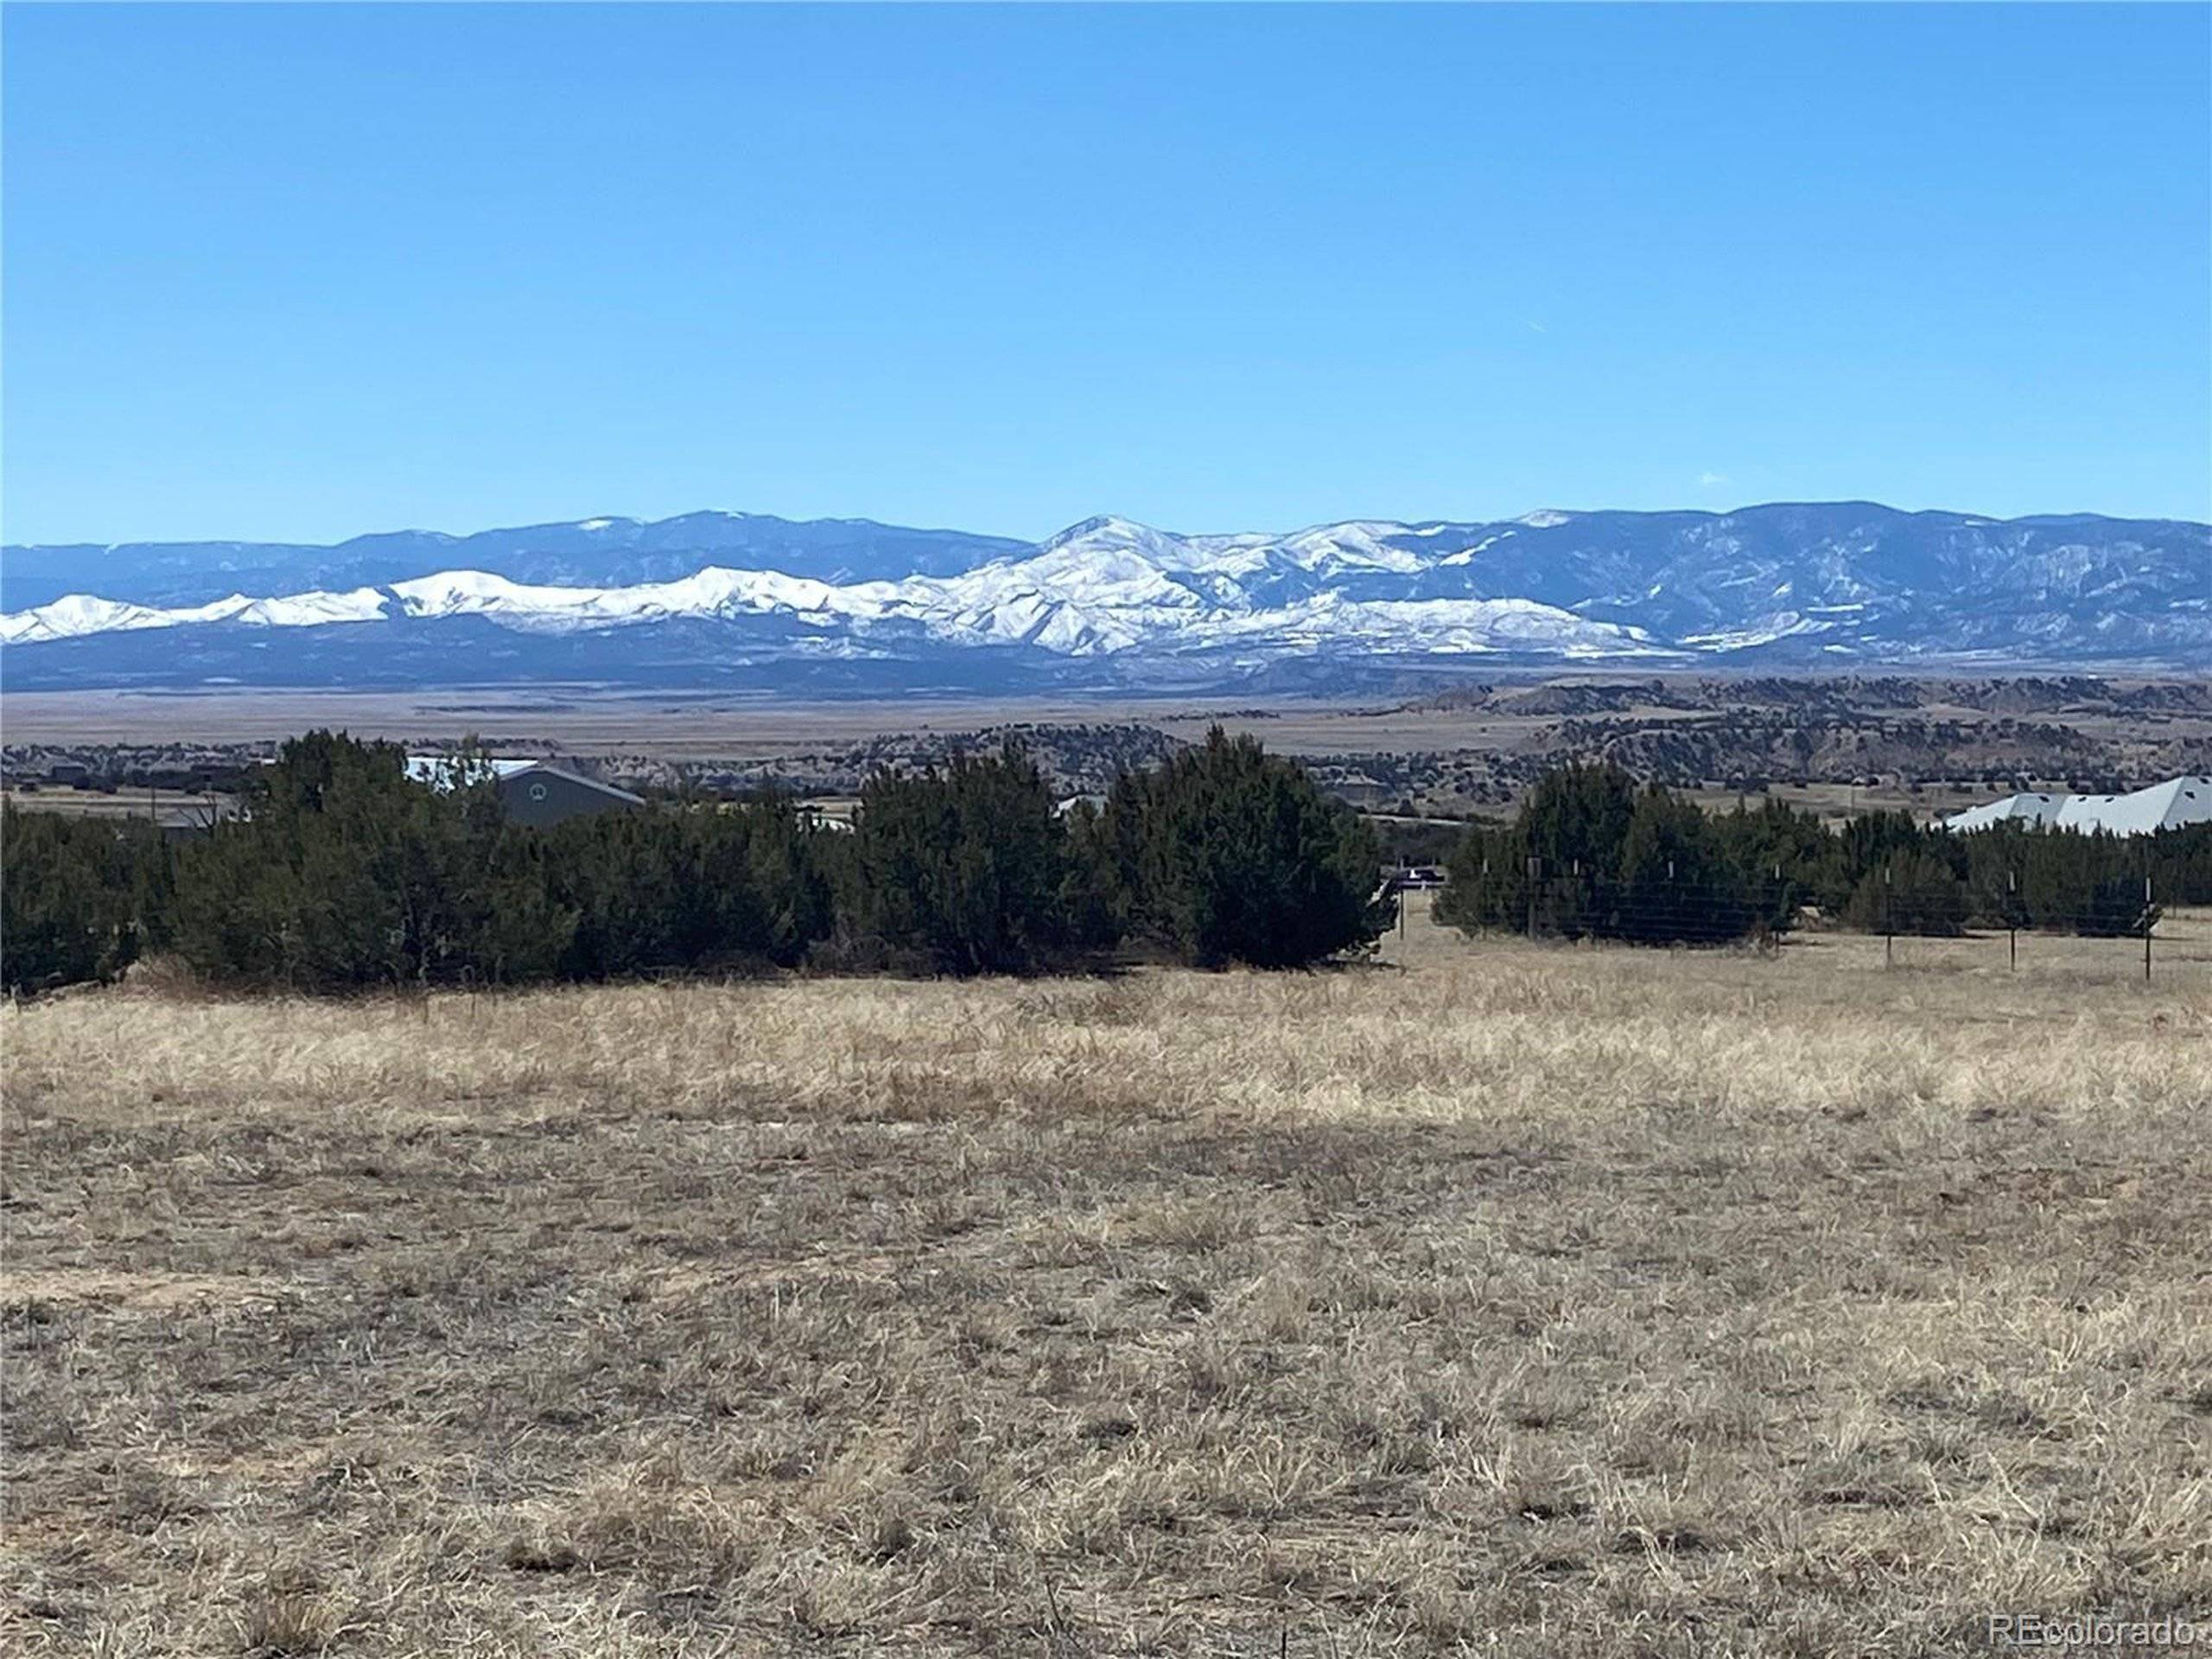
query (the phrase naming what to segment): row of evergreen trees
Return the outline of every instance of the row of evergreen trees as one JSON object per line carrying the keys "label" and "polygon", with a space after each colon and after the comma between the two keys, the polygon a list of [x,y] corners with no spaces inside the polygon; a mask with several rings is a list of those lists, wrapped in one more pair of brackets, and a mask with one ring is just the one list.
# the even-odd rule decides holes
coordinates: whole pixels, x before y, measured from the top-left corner
{"label": "row of evergreen trees", "polygon": [[[1368,822],[1321,792],[1301,767],[1218,732],[1154,770],[1122,775],[1102,805],[1058,813],[1044,778],[1019,749],[868,782],[851,831],[820,826],[785,802],[663,804],[534,830],[509,822],[488,782],[437,792],[408,779],[399,750],[320,732],[295,741],[251,783],[242,817],[190,842],[167,842],[149,825],[10,812],[0,825],[0,980],[10,992],[111,977],[147,950],[167,950],[213,982],[330,991],[378,986],[612,979],[773,967],[949,974],[1026,973],[1081,967],[1133,950],[1198,966],[1298,967],[1373,941],[1391,917],[1375,894],[1380,855]],[[1904,812],[1863,815],[1833,832],[1813,815],[1776,802],[1719,817],[1604,766],[1568,768],[1541,779],[1513,823],[1468,830],[1453,857],[1437,917],[1460,926],[1652,943],[1709,944],[1782,932],[1810,912],[1864,931],[1953,935],[1974,925],[2126,935],[2153,922],[2144,882],[2159,904],[2212,904],[2212,825],[2128,840],[2005,826],[1963,836],[1918,825]]]}
{"label": "row of evergreen trees", "polygon": [[1437,918],[1470,931],[1499,930],[1646,943],[1717,943],[1789,928],[1805,899],[1800,880],[1783,876],[1785,847],[1793,869],[1811,847],[1796,847],[1796,816],[1754,823],[1749,814],[1726,824],[1656,785],[1639,789],[1630,774],[1613,766],[1559,769],[1539,781],[1513,823],[1471,828],[1449,862],[1449,881],[1435,909]]}
{"label": "row of evergreen trees", "polygon": [[1302,769],[1217,731],[1160,770],[1122,777],[1103,806],[1060,813],[1040,772],[1017,747],[911,775],[880,774],[866,785],[851,831],[819,825],[784,801],[654,805],[533,829],[509,822],[489,781],[436,791],[407,779],[400,750],[321,732],[294,741],[250,784],[240,817],[187,842],[56,816],[10,814],[0,830],[0,957],[10,991],[111,976],[144,950],[166,950],[213,982],[329,992],[391,985],[523,983],[798,966],[950,974],[1024,973],[1080,967],[1132,947],[1198,966],[1308,964],[1375,939],[1391,917],[1374,898],[1379,854],[1364,820],[1319,791]]}
{"label": "row of evergreen trees", "polygon": [[1641,788],[1617,766],[1563,768],[1541,779],[1511,823],[1471,829],[1454,855],[1437,918],[1463,927],[1652,943],[1713,943],[1785,931],[1810,910],[1847,928],[1900,934],[1956,935],[1970,925],[2014,926],[2108,936],[2140,932],[2164,904],[2212,904],[2212,825],[2128,838],[2005,825],[1964,835],[1916,823],[1904,811],[1862,814],[1833,832],[1815,815],[1771,799],[1758,809],[1708,816],[1656,785]]}

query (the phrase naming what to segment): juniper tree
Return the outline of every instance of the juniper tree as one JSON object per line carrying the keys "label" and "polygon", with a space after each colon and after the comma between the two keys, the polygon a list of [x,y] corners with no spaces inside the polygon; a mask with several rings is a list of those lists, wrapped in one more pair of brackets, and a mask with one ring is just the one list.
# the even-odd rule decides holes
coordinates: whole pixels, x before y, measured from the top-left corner
{"label": "juniper tree", "polygon": [[1095,919],[1070,903],[1078,875],[1069,831],[1038,768],[1017,744],[1009,741],[995,757],[956,756],[948,766],[906,775],[880,772],[863,786],[851,851],[845,856],[839,907],[840,930],[855,960],[903,962],[945,974],[1022,973],[1062,966],[1109,942],[1090,931]]}
{"label": "juniper tree", "polygon": [[1270,969],[1307,965],[1376,938],[1390,920],[1389,909],[1374,902],[1381,856],[1371,830],[1357,813],[1324,793],[1301,766],[1267,753],[1250,736],[1230,737],[1217,726],[1203,743],[1173,756],[1162,768],[1120,777],[1109,795],[1102,829],[1124,912],[1134,930],[1179,960],[1207,968],[1238,963]]}
{"label": "juniper tree", "polygon": [[17,811],[11,804],[0,811],[0,983],[9,992],[35,991],[68,983],[114,978],[127,968],[157,927],[167,884],[166,849],[155,827],[139,820],[119,824],[57,813]]}

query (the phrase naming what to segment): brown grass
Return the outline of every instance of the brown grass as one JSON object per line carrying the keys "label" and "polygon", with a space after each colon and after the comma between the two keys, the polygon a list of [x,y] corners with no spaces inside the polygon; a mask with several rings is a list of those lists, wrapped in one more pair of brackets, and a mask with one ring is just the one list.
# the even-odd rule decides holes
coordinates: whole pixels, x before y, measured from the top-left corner
{"label": "brown grass", "polygon": [[1387,964],[1311,976],[1153,975],[1077,982],[743,984],[341,1003],[241,1003],[128,988],[5,1014],[6,1569],[0,1641],[12,1653],[688,1656],[805,1650],[1030,1655],[1509,1653],[1898,1654],[1982,1650],[1989,1611],[2212,1611],[2212,966],[2182,941],[2147,990],[2121,945],[2034,942],[2012,976],[1998,943],[1912,947],[1885,974],[1878,940],[1795,944],[1773,958],[1468,944],[1416,924]]}

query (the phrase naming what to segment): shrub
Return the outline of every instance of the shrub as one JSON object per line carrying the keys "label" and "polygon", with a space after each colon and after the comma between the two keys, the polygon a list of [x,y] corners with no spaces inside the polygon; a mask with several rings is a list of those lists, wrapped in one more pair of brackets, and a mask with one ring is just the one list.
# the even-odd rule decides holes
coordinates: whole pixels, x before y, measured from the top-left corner
{"label": "shrub", "polygon": [[10,806],[0,812],[0,985],[11,993],[38,991],[68,983],[112,980],[139,955],[167,879],[165,849],[154,826],[137,820],[119,825],[56,813],[22,813]]}
{"label": "shrub", "polygon": [[1867,931],[1933,937],[1956,937],[1962,933],[1968,912],[1967,888],[1944,862],[1923,852],[1899,855],[1879,868],[1868,871],[1855,888],[1844,912],[1847,925]]}
{"label": "shrub", "polygon": [[2142,877],[2121,873],[2096,881],[2088,890],[2074,923],[2075,931],[2091,937],[2109,938],[2142,934],[2147,926],[2154,926],[2160,911],[2155,905],[2146,903]]}
{"label": "shrub", "polygon": [[1010,743],[995,758],[956,757],[949,767],[905,776],[880,772],[863,786],[850,853],[844,858],[839,909],[842,952],[855,964],[906,965],[950,975],[1032,972],[1066,965],[1112,941],[1088,894],[1090,884],[1039,771],[1016,744]]}
{"label": "shrub", "polygon": [[1265,753],[1258,741],[1212,728],[1205,742],[1179,753],[1156,772],[1122,774],[1112,790],[1098,830],[1124,917],[1141,935],[1182,962],[1207,968],[1236,963],[1271,969],[1307,965],[1376,938],[1391,920],[1391,907],[1374,900],[1381,857],[1370,828],[1352,809],[1325,795],[1300,766]]}
{"label": "shrub", "polygon": [[440,792],[407,779],[397,748],[321,732],[285,744],[277,761],[247,783],[243,818],[218,825],[208,841],[186,846],[179,859],[174,946],[192,966],[213,978],[319,990],[345,990],[385,984],[524,982],[551,972],[568,944],[575,917],[550,901],[543,878],[542,850],[529,832],[507,823],[496,791],[486,781]]}
{"label": "shrub", "polygon": [[[1469,931],[1493,929],[1649,943],[1716,943],[1787,927],[1795,911],[1793,889],[1746,868],[1729,830],[1656,785],[1638,791],[1632,777],[1615,766],[1560,768],[1541,779],[1513,825],[1471,830],[1452,861],[1449,884],[1438,906],[1437,918]],[[1779,820],[1764,814],[1739,816],[1771,832]]]}
{"label": "shrub", "polygon": [[1750,882],[1727,858],[1720,833],[1703,810],[1655,785],[1637,798],[1619,849],[1618,878],[1599,887],[1603,912],[1599,926],[1604,937],[1644,944],[1713,944],[1742,938],[1751,931],[1761,913]]}
{"label": "shrub", "polygon": [[832,931],[833,899],[817,845],[833,839],[832,832],[809,830],[787,805],[766,801],[724,810],[659,807],[575,817],[542,834],[546,879],[554,904],[575,919],[560,967],[564,978],[605,979],[666,971],[697,971],[760,964],[793,966]]}

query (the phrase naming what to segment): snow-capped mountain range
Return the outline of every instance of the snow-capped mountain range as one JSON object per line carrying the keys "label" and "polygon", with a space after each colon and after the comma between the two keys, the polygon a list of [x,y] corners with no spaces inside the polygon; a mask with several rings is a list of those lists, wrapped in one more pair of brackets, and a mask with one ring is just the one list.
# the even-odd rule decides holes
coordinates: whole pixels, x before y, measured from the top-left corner
{"label": "snow-capped mountain range", "polygon": [[1174,534],[1114,517],[1093,518],[1036,545],[957,532],[712,512],[651,523],[607,518],[458,537],[423,531],[365,537],[331,548],[234,543],[7,548],[0,578],[0,672],[14,690],[44,684],[442,683],[538,678],[779,685],[857,683],[869,664],[899,681],[1000,684],[1230,681],[1270,664],[1485,661],[1604,664],[2139,661],[2168,666],[2212,667],[2212,527],[2082,516],[2000,520],[1849,503],[1753,507],[1728,514],[1540,512],[1501,523],[1349,521],[1285,533]]}

